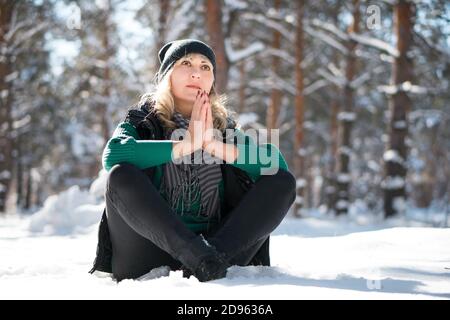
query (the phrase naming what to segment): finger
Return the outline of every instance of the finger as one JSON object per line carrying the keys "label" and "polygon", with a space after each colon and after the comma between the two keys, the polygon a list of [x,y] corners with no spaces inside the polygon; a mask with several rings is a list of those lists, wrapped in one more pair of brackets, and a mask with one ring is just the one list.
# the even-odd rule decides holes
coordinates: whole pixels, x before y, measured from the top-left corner
{"label": "finger", "polygon": [[197,92],[196,101],[195,99],[192,111],[191,118],[195,120],[196,119],[198,119],[200,111],[199,104],[200,99],[201,95],[201,90],[198,90]]}
{"label": "finger", "polygon": [[207,104],[205,100],[202,105],[201,116],[201,122],[202,120],[205,125],[206,125],[206,121],[207,109]]}
{"label": "finger", "polygon": [[207,104],[207,127],[211,129],[213,128],[212,114],[211,105],[209,101]]}

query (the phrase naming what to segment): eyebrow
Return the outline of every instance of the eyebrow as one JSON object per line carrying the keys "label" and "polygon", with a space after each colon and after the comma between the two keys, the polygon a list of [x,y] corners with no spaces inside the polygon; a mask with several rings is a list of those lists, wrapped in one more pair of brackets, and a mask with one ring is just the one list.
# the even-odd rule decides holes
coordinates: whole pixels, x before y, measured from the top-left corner
{"label": "eyebrow", "polygon": [[[213,65],[208,61],[202,60],[201,63],[205,63]],[[192,57],[186,57],[186,59],[194,60],[193,59]]]}

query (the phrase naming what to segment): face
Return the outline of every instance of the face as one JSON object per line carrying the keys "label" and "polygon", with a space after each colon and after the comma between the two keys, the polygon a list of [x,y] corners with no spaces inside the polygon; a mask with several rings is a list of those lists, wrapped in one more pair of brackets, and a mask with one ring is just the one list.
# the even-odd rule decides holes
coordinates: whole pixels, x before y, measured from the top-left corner
{"label": "face", "polygon": [[204,90],[208,93],[210,93],[214,79],[213,71],[213,67],[209,59],[202,55],[198,54],[192,54],[178,60],[174,66],[171,75],[171,85],[176,107],[178,111],[189,116],[194,101],[195,101],[198,89]]}

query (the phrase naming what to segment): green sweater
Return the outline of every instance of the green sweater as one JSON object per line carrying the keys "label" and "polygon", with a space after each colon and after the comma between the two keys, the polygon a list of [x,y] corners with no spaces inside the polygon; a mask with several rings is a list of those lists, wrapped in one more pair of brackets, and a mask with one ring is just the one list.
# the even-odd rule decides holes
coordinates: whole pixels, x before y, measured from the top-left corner
{"label": "green sweater", "polygon": [[[153,178],[154,185],[159,189],[162,175],[162,170],[161,165],[171,160],[171,156],[173,144],[170,140],[140,140],[139,136],[135,127],[130,122],[121,122],[115,130],[112,137],[107,143],[102,156],[102,161],[104,169],[108,171],[116,164],[123,162],[128,162],[142,169],[156,166],[155,174]],[[245,171],[255,183],[261,175],[261,170],[265,170],[277,168],[288,170],[287,163],[278,148],[272,144],[266,144],[256,145],[251,137],[245,136],[243,132],[236,128],[236,135],[242,137],[248,137],[247,139],[238,141],[246,141],[246,144],[236,144],[239,151],[238,158],[233,162],[229,164]],[[194,232],[200,232],[206,229],[208,222],[208,218],[199,216],[178,215],[183,222]],[[224,204],[224,186],[222,180],[219,184],[219,195],[222,208]],[[278,158],[278,163],[267,160],[272,159],[271,155]],[[200,208],[200,201],[194,205],[194,210]],[[266,155],[270,158],[266,159],[261,159],[259,155]],[[257,155],[255,159],[249,155]]]}

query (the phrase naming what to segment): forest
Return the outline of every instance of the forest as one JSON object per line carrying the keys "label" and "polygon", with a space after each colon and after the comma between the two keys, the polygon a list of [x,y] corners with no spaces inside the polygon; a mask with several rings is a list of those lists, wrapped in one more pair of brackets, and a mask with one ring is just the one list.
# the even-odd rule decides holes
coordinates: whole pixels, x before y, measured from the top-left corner
{"label": "forest", "polygon": [[209,43],[217,53],[217,87],[228,99],[227,107],[239,114],[239,124],[245,129],[279,129],[279,148],[297,180],[297,196],[294,206],[294,215],[300,217],[310,209],[345,216],[353,206],[367,213],[386,217],[402,214],[409,208],[422,208],[449,213],[450,149],[450,76],[450,4],[445,0],[428,1],[386,0],[382,1],[338,0],[303,1],[177,0],[128,1],[124,0],[68,1],[36,0],[0,0],[0,213],[17,212],[33,213],[41,207],[46,199],[75,185],[87,190],[102,169],[101,158],[103,148],[129,107],[138,101],[140,96],[154,88],[153,78],[159,66],[157,51],[168,41],[185,38],[196,38]]}

